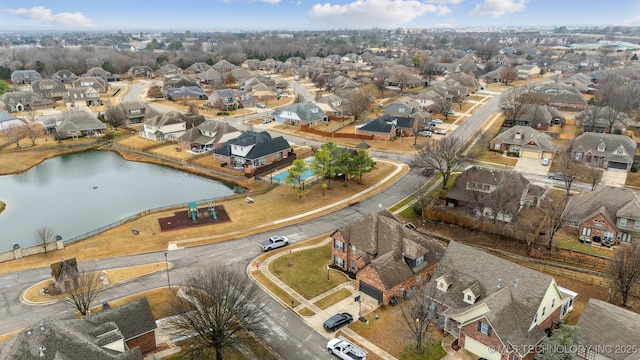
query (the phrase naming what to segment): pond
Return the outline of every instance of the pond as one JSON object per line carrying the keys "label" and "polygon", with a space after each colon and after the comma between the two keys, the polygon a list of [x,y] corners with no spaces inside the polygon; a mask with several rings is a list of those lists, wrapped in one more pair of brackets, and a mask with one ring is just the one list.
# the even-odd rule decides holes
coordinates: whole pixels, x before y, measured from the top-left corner
{"label": "pond", "polygon": [[0,215],[0,252],[12,249],[15,243],[24,248],[36,245],[33,234],[38,228],[47,227],[65,240],[78,236],[148,209],[227,196],[244,189],[229,184],[154,164],[131,162],[123,159],[116,153],[105,151],[90,151],[81,153],[69,154],[50,159],[22,174],[0,176],[0,199],[8,205]]}

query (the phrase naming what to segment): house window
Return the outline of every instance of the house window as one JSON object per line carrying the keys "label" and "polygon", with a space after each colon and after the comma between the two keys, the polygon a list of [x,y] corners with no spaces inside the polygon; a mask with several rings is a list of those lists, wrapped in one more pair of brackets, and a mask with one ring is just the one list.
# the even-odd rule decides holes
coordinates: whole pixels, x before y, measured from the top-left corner
{"label": "house window", "polygon": [[543,307],[542,310],[541,316],[544,316],[546,312],[546,307]]}
{"label": "house window", "polygon": [[616,152],[617,155],[624,155],[624,153],[623,149],[618,149]]}
{"label": "house window", "polygon": [[353,272],[355,272],[356,268],[356,264],[355,261],[352,260],[350,264],[350,270]]}
{"label": "house window", "polygon": [[575,160],[578,161],[582,161],[583,155],[583,153],[581,152],[576,152],[575,155]]}
{"label": "house window", "polygon": [[416,258],[415,262],[415,266],[417,266],[423,263],[424,263],[424,256],[419,256],[421,257]]}
{"label": "house window", "polygon": [[354,253],[355,253],[356,249],[355,245],[351,245],[351,252]]}
{"label": "house window", "polygon": [[479,321],[478,324],[478,331],[484,334],[489,336],[491,335],[492,329],[490,325],[489,324],[482,321]]}
{"label": "house window", "polygon": [[603,235],[603,240],[608,241],[612,241],[613,239],[613,232],[605,231]]}
{"label": "house window", "polygon": [[591,228],[587,227],[583,227],[582,230],[582,235],[585,236],[590,236],[591,232]]}
{"label": "house window", "polygon": [[338,266],[343,268],[344,266],[344,259],[340,258],[342,257],[334,256],[334,264]]}
{"label": "house window", "polygon": [[334,248],[339,250],[340,251],[344,251],[344,243],[338,240],[339,239],[334,239]]}
{"label": "house window", "polygon": [[538,323],[537,322],[538,316],[537,312],[534,317],[534,324]]}
{"label": "house window", "polygon": [[579,227],[579,222],[575,221],[571,221],[570,224],[571,227],[575,227],[575,228]]}
{"label": "house window", "polygon": [[640,220],[636,220],[634,223],[634,229],[640,229]]}
{"label": "house window", "polygon": [[605,146],[604,144],[600,144],[597,149],[598,152],[604,152],[606,147]]}
{"label": "house window", "polygon": [[627,219],[625,218],[620,218],[619,222],[619,226],[622,227],[626,227]]}
{"label": "house window", "polygon": [[405,111],[405,109],[403,108],[399,108],[398,111],[400,113],[404,113]]}
{"label": "house window", "polygon": [[555,297],[553,300],[552,298],[551,308],[554,308],[555,306],[555,299],[556,301]]}
{"label": "house window", "polygon": [[466,298],[467,302],[471,302],[472,300],[472,296],[469,294],[467,294]]}
{"label": "house window", "polygon": [[496,143],[495,145],[494,143],[494,150],[501,150],[501,145],[500,143]]}
{"label": "house window", "polygon": [[512,360],[519,360],[519,357],[517,355],[513,355]]}
{"label": "house window", "polygon": [[622,232],[618,232],[616,237],[619,242],[630,242],[631,238],[628,233]]}

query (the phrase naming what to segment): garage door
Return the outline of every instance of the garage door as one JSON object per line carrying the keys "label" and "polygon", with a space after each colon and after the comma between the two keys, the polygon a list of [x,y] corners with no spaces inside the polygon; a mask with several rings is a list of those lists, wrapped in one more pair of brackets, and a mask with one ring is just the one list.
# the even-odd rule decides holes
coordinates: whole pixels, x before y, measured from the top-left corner
{"label": "garage door", "polygon": [[539,158],[539,152],[535,151],[527,150],[522,150],[521,152],[521,156],[525,158]]}
{"label": "garage door", "polygon": [[464,342],[464,348],[470,352],[478,356],[490,360],[501,360],[501,354],[494,351],[490,352],[487,346],[472,338],[466,336]]}
{"label": "garage door", "polygon": [[626,170],[627,166],[627,164],[626,163],[614,162],[609,162],[608,164],[608,168]]}
{"label": "garage door", "polygon": [[383,301],[383,292],[370,285],[364,282],[360,281],[360,286],[359,290],[368,295],[381,302]]}

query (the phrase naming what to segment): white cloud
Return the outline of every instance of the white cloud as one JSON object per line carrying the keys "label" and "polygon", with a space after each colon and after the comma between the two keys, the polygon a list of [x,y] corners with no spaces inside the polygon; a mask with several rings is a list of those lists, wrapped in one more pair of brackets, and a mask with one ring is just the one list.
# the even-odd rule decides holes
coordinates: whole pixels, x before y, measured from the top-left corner
{"label": "white cloud", "polygon": [[484,0],[484,2],[478,5],[471,11],[470,15],[475,16],[484,16],[499,17],[506,14],[525,10],[525,6],[528,0]]}
{"label": "white cloud", "polygon": [[266,3],[271,4],[277,4],[281,2],[281,0],[257,0],[257,1]]}
{"label": "white cloud", "polygon": [[357,28],[368,27],[378,27],[382,28],[393,27],[408,23],[415,19],[428,13],[441,14],[449,14],[450,10],[444,5],[427,4],[423,2],[414,0],[357,0],[343,5],[327,3],[321,4],[315,4],[308,13],[310,20],[337,27]]}
{"label": "white cloud", "polygon": [[628,19],[626,19],[622,21],[622,25],[633,26],[640,26],[640,15],[639,15]]}
{"label": "white cloud", "polygon": [[48,23],[55,25],[67,27],[89,27],[93,26],[91,19],[87,17],[80,12],[64,12],[53,14],[50,9],[40,6],[29,8],[7,9],[5,10],[11,14],[12,14],[24,17],[37,22]]}

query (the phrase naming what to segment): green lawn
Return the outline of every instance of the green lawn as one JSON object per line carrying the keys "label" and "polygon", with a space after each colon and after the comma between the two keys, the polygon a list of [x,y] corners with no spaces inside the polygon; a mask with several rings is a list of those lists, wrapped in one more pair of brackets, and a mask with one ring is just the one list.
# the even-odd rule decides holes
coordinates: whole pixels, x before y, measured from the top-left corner
{"label": "green lawn", "polygon": [[269,270],[282,281],[307,299],[313,298],[345,282],[349,279],[343,274],[334,270],[328,271],[326,266],[330,263],[331,257],[331,243],[323,246],[301,251],[289,253],[278,258],[270,263]]}

